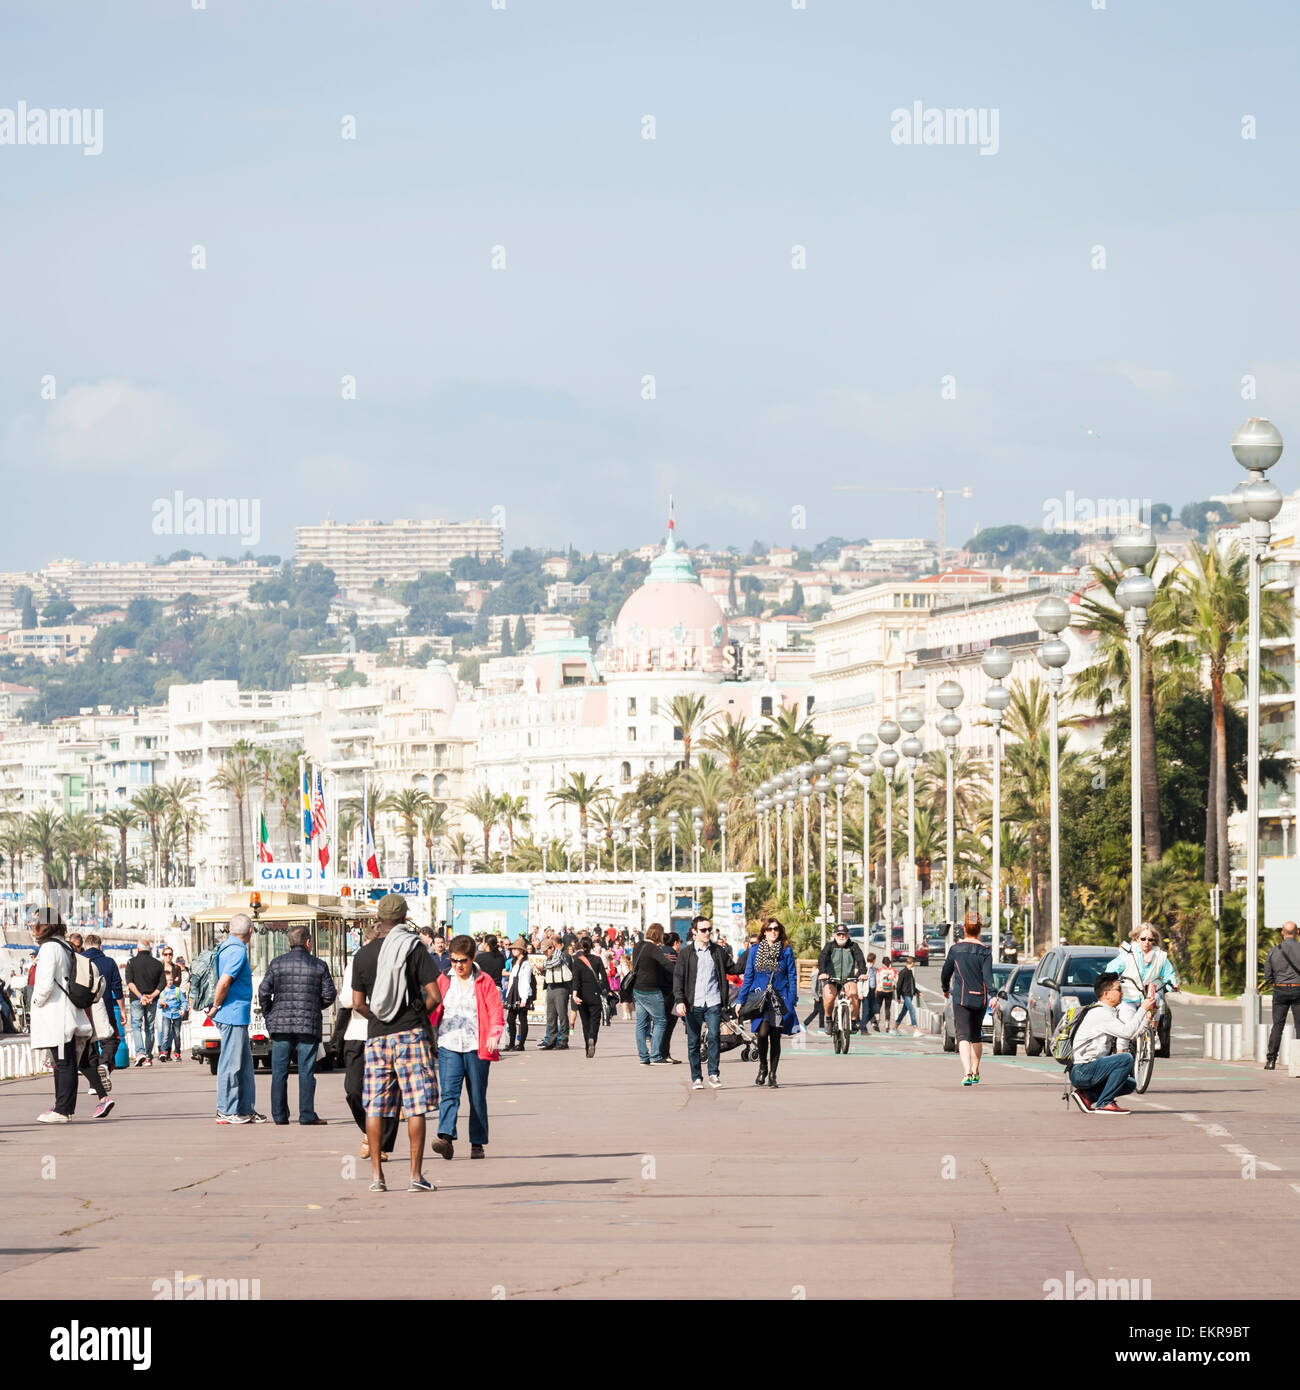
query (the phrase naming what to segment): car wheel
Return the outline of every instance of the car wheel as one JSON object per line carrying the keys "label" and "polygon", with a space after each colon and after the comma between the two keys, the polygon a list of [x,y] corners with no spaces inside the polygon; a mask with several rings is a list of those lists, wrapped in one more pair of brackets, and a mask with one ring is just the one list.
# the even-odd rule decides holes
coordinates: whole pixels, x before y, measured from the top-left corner
{"label": "car wheel", "polygon": [[943,1050],[947,1053],[953,1053],[957,1051],[957,1043],[954,1035],[949,1033],[945,1028],[943,1036]]}
{"label": "car wheel", "polygon": [[1038,1056],[1043,1052],[1044,1042],[1036,1037],[1033,1031],[1032,1022],[1026,1024],[1025,1051],[1028,1056]]}
{"label": "car wheel", "polygon": [[996,1022],[993,1029],[992,1048],[994,1055],[1005,1055],[1005,1048],[1003,1030]]}
{"label": "car wheel", "polygon": [[1015,1056],[1018,1050],[1018,1042],[1013,1033],[1008,1033],[1004,1031],[1004,1055]]}

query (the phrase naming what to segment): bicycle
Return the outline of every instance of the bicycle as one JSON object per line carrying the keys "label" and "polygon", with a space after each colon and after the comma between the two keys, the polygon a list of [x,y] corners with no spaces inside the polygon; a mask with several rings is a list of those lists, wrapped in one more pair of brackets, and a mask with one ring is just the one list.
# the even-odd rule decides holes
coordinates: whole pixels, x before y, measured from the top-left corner
{"label": "bicycle", "polygon": [[[1158,1022],[1165,1003],[1161,997],[1161,1007],[1149,1014],[1147,1024],[1140,1031],[1133,1043],[1134,1060],[1133,1075],[1136,1095],[1145,1093],[1152,1078],[1157,1050],[1157,1036]],[[1145,998],[1151,999],[1156,997],[1155,986],[1150,985]]]}
{"label": "bicycle", "polygon": [[836,989],[836,997],[827,1020],[834,1041],[834,1050],[837,1055],[849,1053],[852,1033],[852,1015],[851,1002],[844,987],[849,981],[829,979],[825,983]]}

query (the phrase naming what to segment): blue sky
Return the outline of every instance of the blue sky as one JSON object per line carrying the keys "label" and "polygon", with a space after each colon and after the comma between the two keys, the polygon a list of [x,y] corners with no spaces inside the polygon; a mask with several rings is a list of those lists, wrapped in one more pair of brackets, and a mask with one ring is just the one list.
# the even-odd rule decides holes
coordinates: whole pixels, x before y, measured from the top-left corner
{"label": "blue sky", "polygon": [[[1273,473],[1285,492],[1300,482],[1300,353],[1294,337],[1300,115],[1292,98],[1300,12],[1293,4],[1050,0],[874,2],[863,0],[660,0],[656,3],[458,0],[209,0],[200,12],[184,0],[85,0],[8,14],[0,64],[0,107],[102,107],[104,151],[0,145],[4,335],[0,335],[0,452],[9,507],[1,569],[37,566],[54,557],[143,558],[181,546],[228,554],[227,542],[155,536],[153,500],[174,493],[260,499],[264,551],[290,553],[294,525],[325,517],[484,516],[504,507],[508,545],[632,546],[659,534],[670,490],[684,541],[796,543],[838,535],[933,534],[934,504],[924,497],[838,492],[841,486],[971,486],[949,509],[950,542],[997,521],[1038,524],[1053,496],[1138,496],[1180,504],[1238,481],[1227,441],[1242,418],[1266,413],[1296,442]],[[914,104],[997,110],[999,152],[891,141],[891,112]],[[340,399],[343,375],[357,377],[357,400]],[[207,269],[191,270],[191,246],[205,247]]]}

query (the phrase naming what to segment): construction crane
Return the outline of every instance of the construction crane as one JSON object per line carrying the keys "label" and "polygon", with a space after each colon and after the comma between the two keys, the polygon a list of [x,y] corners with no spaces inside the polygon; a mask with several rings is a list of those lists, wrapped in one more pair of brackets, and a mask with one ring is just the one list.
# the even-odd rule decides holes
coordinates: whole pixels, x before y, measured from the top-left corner
{"label": "construction crane", "polygon": [[946,489],[938,487],[876,487],[861,485],[841,485],[834,490],[880,493],[923,493],[935,496],[937,501],[937,570],[942,571],[945,553],[946,531],[945,502],[947,496],[951,495],[966,499],[972,498],[972,490],[969,486],[959,489]]}

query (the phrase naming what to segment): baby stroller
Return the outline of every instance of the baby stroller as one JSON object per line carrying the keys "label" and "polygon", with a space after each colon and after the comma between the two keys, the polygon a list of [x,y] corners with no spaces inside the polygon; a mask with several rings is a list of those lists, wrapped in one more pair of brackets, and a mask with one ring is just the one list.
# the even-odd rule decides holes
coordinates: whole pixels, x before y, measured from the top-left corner
{"label": "baby stroller", "polygon": [[745,1062],[753,1061],[757,1055],[757,1043],[754,1035],[746,1024],[738,1019],[734,1007],[729,1006],[722,1011],[719,1044],[720,1053],[725,1053],[738,1047],[741,1048],[741,1057]]}

